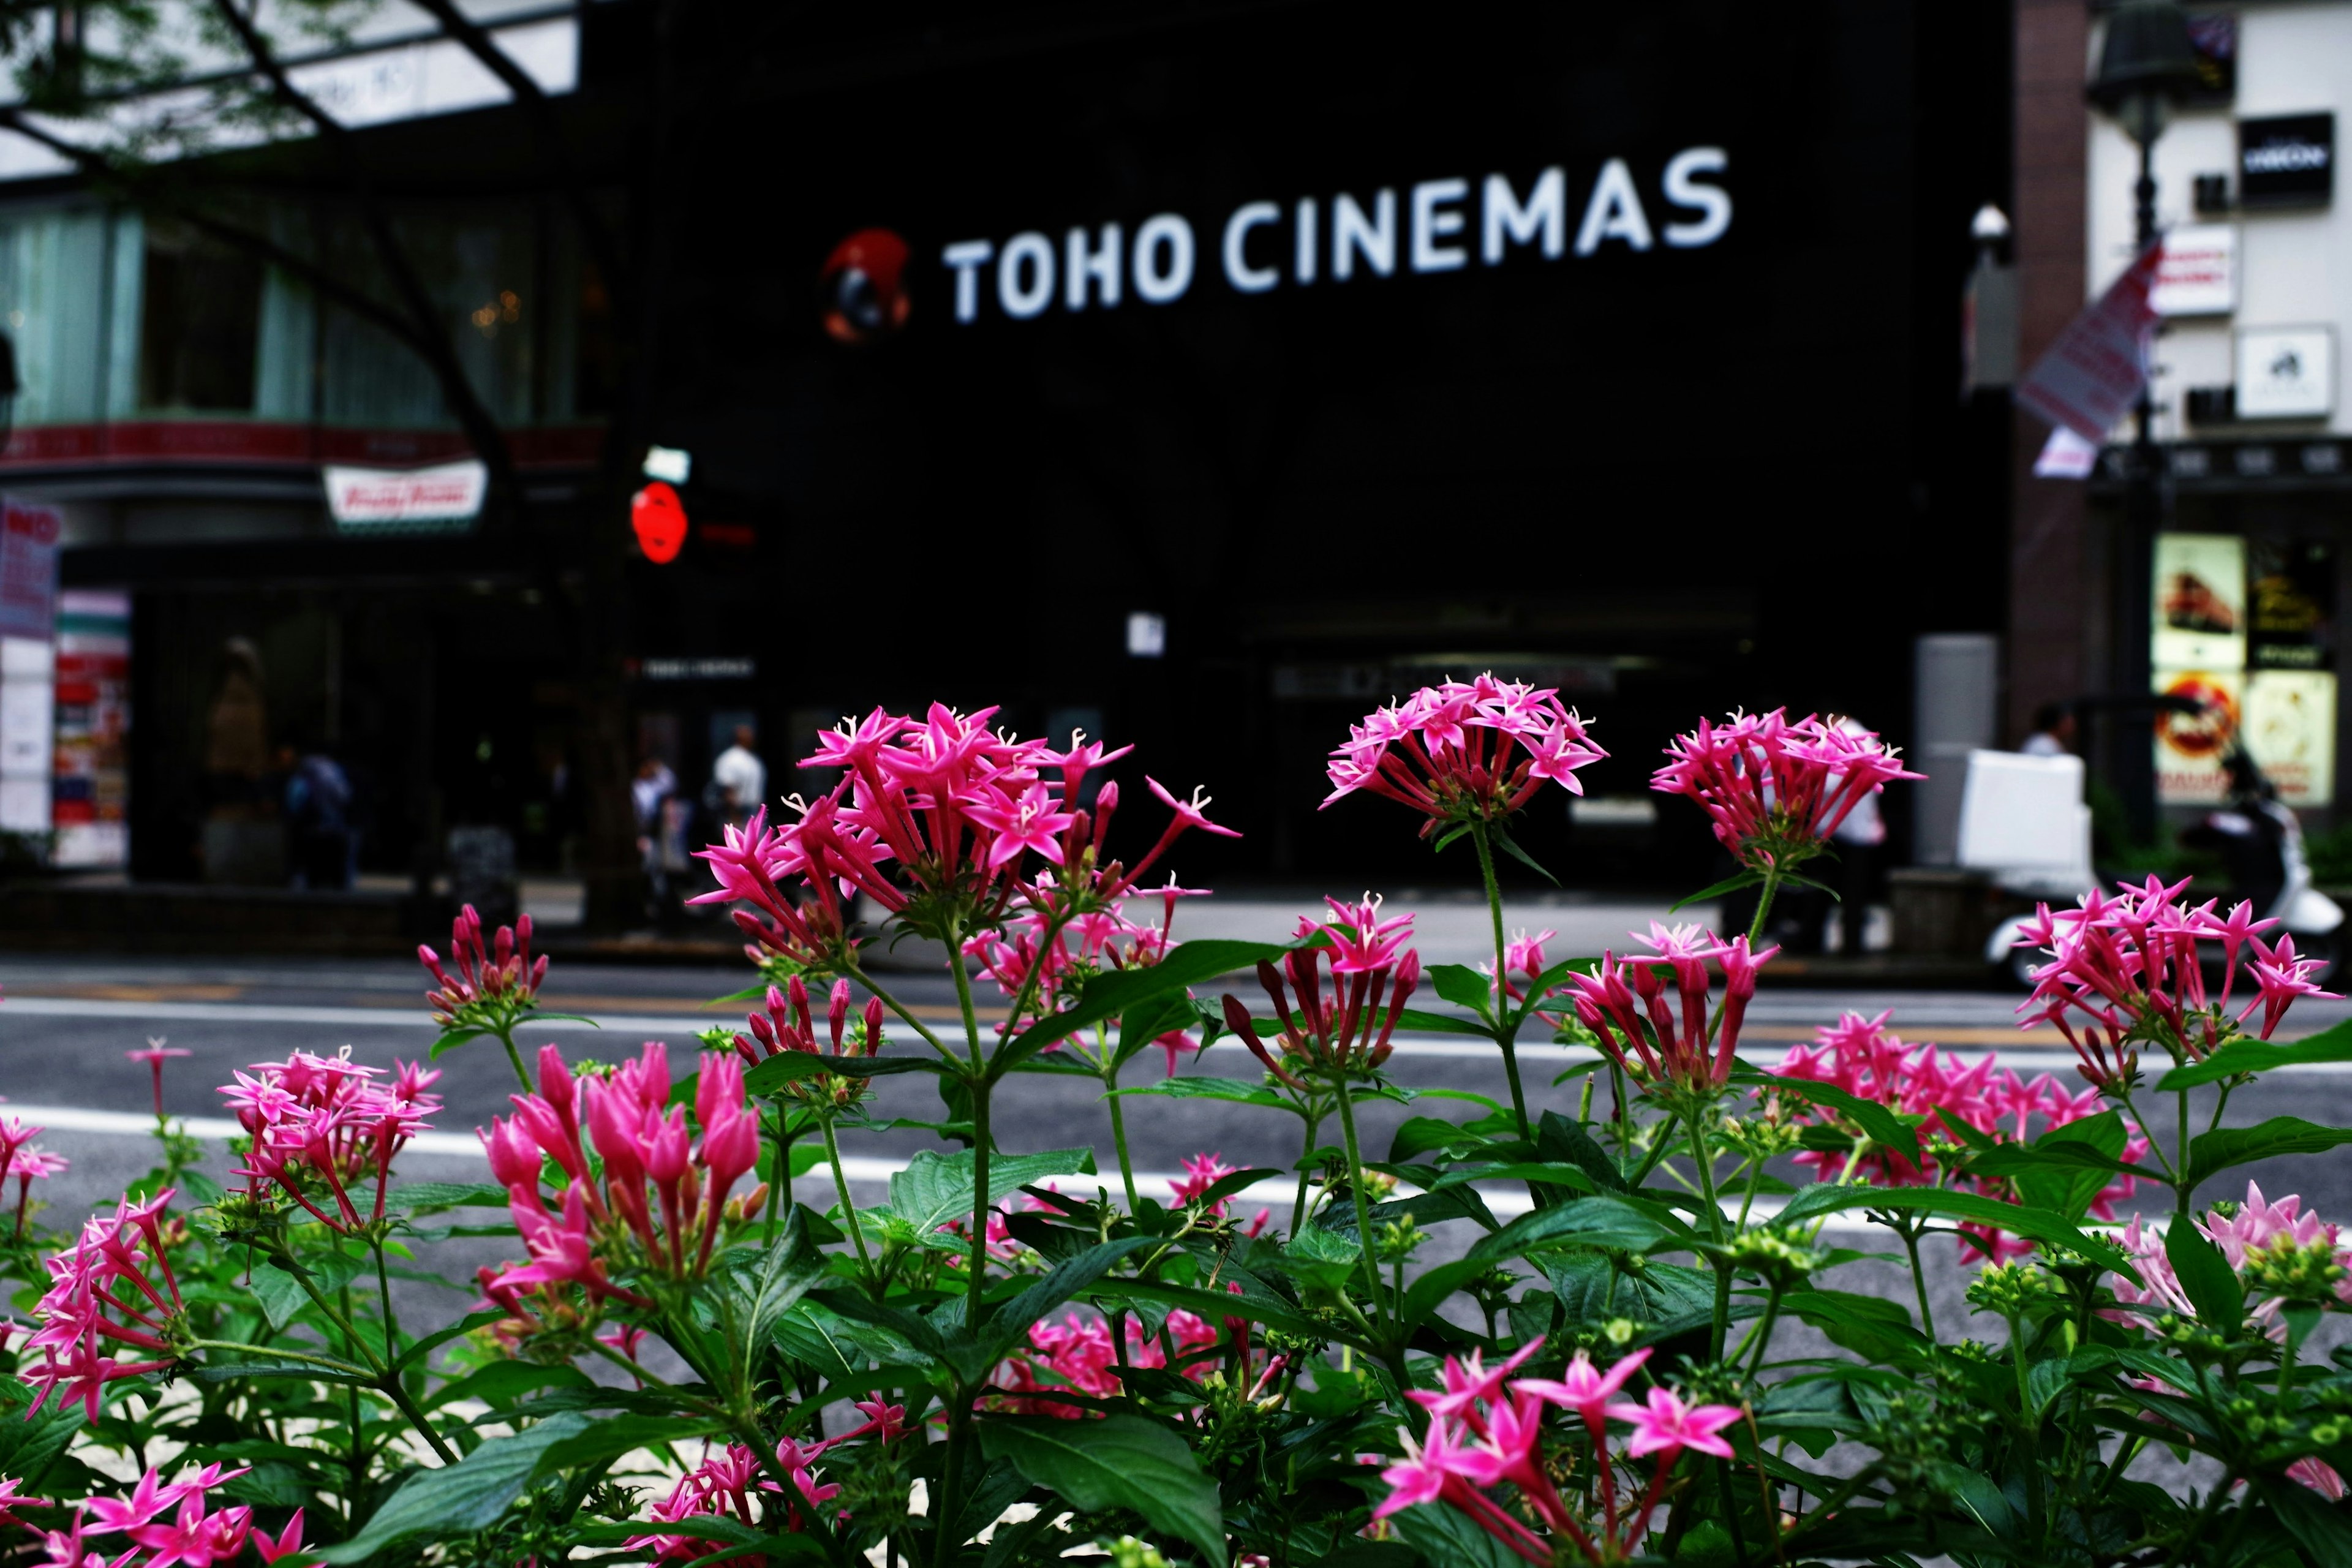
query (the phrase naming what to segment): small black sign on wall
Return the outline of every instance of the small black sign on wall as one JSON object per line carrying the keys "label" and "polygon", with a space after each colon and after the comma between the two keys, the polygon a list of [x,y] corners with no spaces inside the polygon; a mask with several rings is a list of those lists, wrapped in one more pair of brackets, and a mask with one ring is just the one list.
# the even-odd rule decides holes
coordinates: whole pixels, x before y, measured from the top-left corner
{"label": "small black sign on wall", "polygon": [[2241,203],[2245,205],[2325,205],[2332,198],[2335,118],[2332,111],[2241,121],[2239,125]]}

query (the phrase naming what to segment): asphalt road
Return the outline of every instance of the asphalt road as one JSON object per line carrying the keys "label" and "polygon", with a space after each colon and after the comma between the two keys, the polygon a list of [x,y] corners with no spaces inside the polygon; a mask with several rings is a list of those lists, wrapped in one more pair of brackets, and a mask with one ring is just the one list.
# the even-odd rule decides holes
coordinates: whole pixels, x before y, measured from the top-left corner
{"label": "asphalt road", "polygon": [[[282,961],[240,964],[0,957],[0,1110],[45,1126],[39,1143],[71,1159],[70,1172],[40,1186],[54,1226],[110,1200],[153,1162],[149,1070],[122,1055],[156,1036],[193,1054],[166,1067],[163,1104],[216,1151],[215,1173],[226,1171],[218,1086],[235,1069],[302,1050],[339,1050],[380,1065],[421,1055],[435,1039],[419,970],[397,963]],[[2020,1037],[2011,1015],[2016,998],[1991,993],[1860,993],[1782,990],[1763,993],[1751,1007],[1742,1054],[1765,1061],[1845,1011],[1886,1012],[1906,1040],[1936,1041],[1970,1056],[1991,1048],[2021,1071],[2053,1071],[2071,1084],[2073,1057],[2046,1031]],[[665,1039],[683,1064],[696,1028],[740,1019],[740,1008],[704,1004],[745,984],[748,972],[573,965],[551,975],[547,1006],[592,1016],[602,1027],[551,1024],[529,1034],[529,1047],[553,1039],[569,1053],[614,1059],[649,1039]],[[1136,1165],[1157,1193],[1186,1156],[1212,1150],[1233,1164],[1286,1169],[1298,1157],[1297,1124],[1275,1113],[1202,1100],[1132,1100],[1129,1125]],[[486,1173],[472,1130],[504,1110],[513,1076],[494,1041],[465,1046],[441,1059],[446,1110],[400,1163],[406,1179],[478,1180]],[[1108,1119],[1091,1079],[1022,1076],[1008,1081],[997,1099],[997,1141],[1009,1151],[1096,1146],[1107,1183],[1115,1183]],[[2289,1114],[2327,1125],[2352,1123],[2352,1063],[2277,1073],[2232,1101],[2232,1123]],[[1395,1081],[1410,1088],[1506,1094],[1498,1058],[1484,1045],[1433,1037],[1402,1039],[1390,1067]],[[2295,1189],[2322,1215],[2352,1222],[2352,1149],[2249,1170],[2273,1196]],[[844,1154],[860,1199],[879,1195],[889,1169],[934,1140],[919,1131],[845,1135]],[[1547,1043],[1522,1051],[1532,1103],[1573,1110],[1577,1084],[1551,1085],[1571,1054]],[[879,1079],[879,1114],[936,1120],[941,1110],[928,1076]],[[1475,1108],[1441,1100],[1365,1108],[1364,1136],[1372,1152],[1385,1153],[1393,1127],[1408,1114],[1469,1115]],[[919,1014],[944,1023],[954,1016],[951,990],[944,978],[906,980],[900,994]],[[2299,1006],[2283,1037],[2352,1016],[2352,1004]],[[1252,1058],[1229,1046],[1185,1070],[1255,1078]],[[799,1196],[827,1207],[831,1187],[821,1171],[801,1178]],[[1958,1307],[1958,1273],[1938,1264],[1937,1294]],[[2204,1198],[2241,1195],[2243,1174],[2213,1182]],[[1160,1058],[1149,1053],[1130,1069],[1136,1082],[1160,1072]],[[1287,1209],[1272,1184],[1248,1201]],[[473,1258],[449,1257],[450,1272],[470,1274]],[[922,1048],[898,1033],[889,1049]]]}

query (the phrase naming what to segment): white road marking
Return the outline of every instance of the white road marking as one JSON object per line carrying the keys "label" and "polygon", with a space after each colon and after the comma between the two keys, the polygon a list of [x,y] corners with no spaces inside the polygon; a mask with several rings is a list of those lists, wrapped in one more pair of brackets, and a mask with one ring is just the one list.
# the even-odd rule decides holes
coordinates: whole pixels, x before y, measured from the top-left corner
{"label": "white road marking", "polygon": [[[15,996],[0,1006],[0,1026],[12,1016],[123,1019],[127,1021],[283,1024],[326,1027],[383,1027],[437,1030],[439,1026],[418,1009],[305,1006],[237,1003],[156,1002]],[[734,1015],[709,1014],[695,1017],[670,1017],[627,1014],[588,1015],[589,1021],[551,1020],[528,1025],[523,1034],[595,1032],[625,1040],[666,1037],[677,1044],[694,1037],[700,1030],[731,1022]],[[2054,1035],[2024,1036],[2017,1047],[1944,1047],[1966,1067],[1989,1055],[2025,1071],[2069,1072],[2077,1062],[2073,1051],[2056,1048]],[[1496,1060],[1498,1052],[1489,1042],[1463,1037],[1399,1034],[1391,1041],[1394,1055],[1410,1058]],[[1531,1039],[1522,1043],[1523,1066],[1553,1059],[1566,1066],[1596,1059],[1592,1050]],[[2352,1077],[2352,1061],[2288,1065],[2273,1072]],[[1788,1042],[1760,1043],[1751,1060],[1784,1049]],[[1239,1052],[1244,1048],[1228,1036],[1213,1049]],[[1922,1038],[1933,1035],[1933,1027],[1918,1027]]]}
{"label": "white road marking", "polygon": [[[151,1114],[8,1103],[5,1113],[47,1131],[83,1132],[109,1136],[152,1137],[155,1121]],[[427,1131],[412,1139],[406,1152],[482,1161],[485,1157],[480,1142],[470,1135]],[[884,1186],[907,1163],[885,1157],[845,1155],[841,1162],[844,1173],[855,1184]],[[1274,1207],[1296,1198],[1293,1177],[1262,1178],[1232,1199],[1237,1210],[1257,1204]],[[173,1117],[174,1125],[198,1140],[223,1141],[244,1134],[240,1124],[226,1118]],[[1479,1188],[1490,1212],[1507,1220],[1531,1211],[1532,1203],[1525,1190]],[[1163,1203],[1171,1202],[1181,1176],[1175,1173],[1137,1172],[1138,1194]],[[1077,1176],[1046,1179],[1068,1184],[1075,1196],[1088,1184],[1114,1190],[1119,1183],[1115,1169],[1090,1178]],[[1869,1228],[1857,1215],[1832,1215],[1826,1228],[1840,1231]],[[1779,1200],[1762,1199],[1755,1205],[1750,1219],[1764,1220],[1779,1211]],[[1738,1203],[1726,1201],[1726,1213],[1737,1215]],[[817,1167],[799,1179],[811,1181]]]}

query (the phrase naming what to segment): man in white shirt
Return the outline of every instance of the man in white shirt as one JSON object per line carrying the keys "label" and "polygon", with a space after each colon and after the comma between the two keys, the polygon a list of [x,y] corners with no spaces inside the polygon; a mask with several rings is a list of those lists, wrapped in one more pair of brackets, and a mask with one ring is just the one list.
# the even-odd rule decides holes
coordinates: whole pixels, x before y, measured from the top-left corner
{"label": "man in white shirt", "polygon": [[2077,723],[2071,710],[2063,703],[2051,701],[2041,705],[2035,712],[2032,731],[2021,744],[2020,751],[2029,756],[2048,757],[2070,754]]}
{"label": "man in white shirt", "polygon": [[756,744],[756,731],[749,724],[739,724],[734,731],[733,744],[719,755],[713,765],[712,779],[724,795],[729,821],[740,825],[766,798],[766,768],[751,748]]}

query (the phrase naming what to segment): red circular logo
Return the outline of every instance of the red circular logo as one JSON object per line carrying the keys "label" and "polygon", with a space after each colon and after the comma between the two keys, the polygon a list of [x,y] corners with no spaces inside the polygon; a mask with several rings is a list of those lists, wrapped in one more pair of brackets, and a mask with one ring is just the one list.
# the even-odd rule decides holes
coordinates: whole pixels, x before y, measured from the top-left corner
{"label": "red circular logo", "polygon": [[667,563],[677,558],[688,535],[688,519],[680,498],[669,483],[656,480],[636,492],[631,500],[631,524],[645,556],[656,563]]}
{"label": "red circular logo", "polygon": [[840,243],[827,258],[820,277],[824,331],[839,342],[856,345],[894,332],[905,324],[911,310],[904,276],[910,251],[904,239],[887,229],[869,228],[856,232]]}
{"label": "red circular logo", "polygon": [[2186,757],[2200,760],[2219,755],[2239,725],[2238,705],[2227,689],[2200,672],[2179,676],[2168,683],[2164,695],[2191,699],[2202,705],[2196,713],[2159,713],[2157,726],[2160,740]]}

